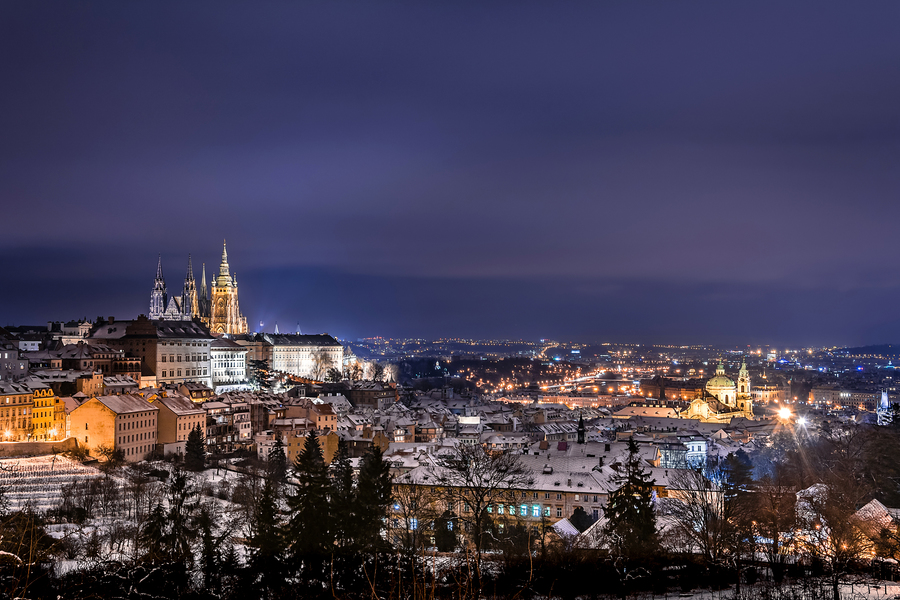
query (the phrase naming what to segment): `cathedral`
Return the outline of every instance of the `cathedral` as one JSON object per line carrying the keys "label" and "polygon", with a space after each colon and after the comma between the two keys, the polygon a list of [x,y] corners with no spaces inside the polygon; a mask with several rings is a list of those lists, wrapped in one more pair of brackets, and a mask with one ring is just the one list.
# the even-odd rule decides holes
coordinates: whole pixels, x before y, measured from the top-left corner
{"label": "cathedral", "polygon": [[738,381],[736,382],[727,376],[723,364],[719,363],[715,376],[707,381],[703,395],[693,400],[681,417],[685,418],[698,418],[705,422],[727,423],[733,418],[740,417],[754,419],[750,383],[750,379],[745,360],[738,374]]}
{"label": "cathedral", "polygon": [[156,277],[151,295],[149,316],[150,320],[190,320],[199,319],[214,334],[243,334],[248,332],[247,321],[240,311],[238,299],[238,288],[236,277],[230,273],[226,248],[223,243],[223,251],[218,275],[212,279],[211,286],[207,289],[205,263],[203,264],[199,291],[193,273],[191,256],[189,256],[186,278],[180,296],[168,296],[160,258],[158,264]]}

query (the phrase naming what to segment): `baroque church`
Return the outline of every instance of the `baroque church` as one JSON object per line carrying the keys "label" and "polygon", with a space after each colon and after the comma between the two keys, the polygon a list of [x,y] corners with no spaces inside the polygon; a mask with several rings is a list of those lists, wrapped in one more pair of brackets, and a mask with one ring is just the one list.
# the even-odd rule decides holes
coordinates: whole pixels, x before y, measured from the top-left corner
{"label": "baroque church", "polygon": [[741,417],[750,419],[754,418],[751,392],[750,387],[750,379],[745,360],[738,374],[737,383],[725,374],[724,364],[719,363],[714,377],[707,381],[703,394],[693,400],[681,416],[685,418],[700,419],[705,422],[726,423],[735,418]]}
{"label": "baroque church", "polygon": [[191,256],[189,255],[187,273],[180,296],[168,296],[160,258],[158,264],[154,287],[151,293],[149,317],[152,320],[171,320],[175,321],[199,319],[214,334],[244,334],[248,332],[247,321],[240,311],[238,299],[238,287],[235,275],[230,274],[226,247],[223,242],[223,251],[218,275],[212,279],[211,286],[207,288],[207,280],[204,262],[203,266],[199,291],[193,273]]}

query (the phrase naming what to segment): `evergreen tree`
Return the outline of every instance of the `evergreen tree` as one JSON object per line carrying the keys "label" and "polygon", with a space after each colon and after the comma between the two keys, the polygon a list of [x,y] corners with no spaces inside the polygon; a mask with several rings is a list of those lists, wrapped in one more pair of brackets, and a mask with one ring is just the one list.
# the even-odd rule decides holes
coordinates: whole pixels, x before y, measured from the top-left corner
{"label": "evergreen tree", "polygon": [[594,522],[593,518],[589,515],[587,513],[582,506],[579,506],[574,509],[573,513],[569,518],[570,523],[580,531],[578,532],[585,532]]}
{"label": "evergreen tree", "polygon": [[269,455],[267,464],[269,477],[278,483],[284,483],[286,479],[287,469],[287,462],[282,439],[279,435],[275,441],[273,448]]}
{"label": "evergreen tree", "polygon": [[338,446],[330,468],[331,484],[333,492],[331,504],[335,527],[335,538],[339,547],[347,547],[352,543],[355,526],[355,518],[354,511],[356,498],[353,483],[353,469],[350,461],[349,450],[345,441],[341,438],[338,442]]}
{"label": "evergreen tree", "polygon": [[445,511],[434,523],[434,531],[435,545],[439,552],[452,552],[457,548],[458,542],[457,530],[459,521],[455,518],[455,514],[450,511]]}
{"label": "evergreen tree", "polygon": [[204,579],[204,585],[207,590],[218,590],[220,587],[220,582],[219,575],[220,571],[219,542],[215,537],[213,531],[213,519],[208,507],[203,507],[197,520],[200,529],[201,545],[201,566]]}
{"label": "evergreen tree", "polygon": [[161,503],[157,502],[149,514],[146,522],[139,532],[137,541],[139,546],[143,551],[143,558],[151,562],[161,561],[165,556],[162,541],[166,535],[167,523],[166,515]]}
{"label": "evergreen tree", "polygon": [[358,479],[355,508],[355,534],[358,544],[363,547],[371,549],[376,548],[383,543],[381,532],[387,513],[392,501],[392,483],[389,464],[384,460],[381,448],[373,444],[364,457],[361,464]]}
{"label": "evergreen tree", "polygon": [[291,516],[288,526],[288,533],[293,557],[301,561],[330,551],[334,542],[331,509],[329,502],[331,488],[322,451],[316,436],[312,433],[307,436],[303,449],[298,456],[293,467],[297,484],[294,494],[287,498]]}
{"label": "evergreen tree", "polygon": [[263,587],[270,591],[276,590],[283,579],[280,573],[284,558],[285,544],[280,527],[280,522],[277,504],[277,493],[273,481],[266,480],[259,500],[254,509],[250,540],[250,558],[249,565],[252,572],[259,576]]}
{"label": "evergreen tree", "polygon": [[203,469],[205,465],[206,454],[204,438],[202,431],[198,423],[190,432],[187,439],[185,447],[185,467],[193,471],[199,471]]}
{"label": "evergreen tree", "polygon": [[266,391],[270,391],[272,387],[269,364],[267,360],[248,360],[248,370],[250,383],[256,386],[259,390]]}
{"label": "evergreen tree", "polygon": [[168,493],[168,506],[166,534],[163,538],[163,543],[169,555],[173,560],[192,564],[193,558],[192,543],[196,537],[196,530],[193,524],[193,517],[198,506],[198,491],[184,471],[174,470],[169,486]]}
{"label": "evergreen tree", "polygon": [[636,442],[630,438],[628,446],[628,455],[618,477],[619,488],[609,494],[608,505],[606,511],[608,522],[604,531],[611,547],[619,554],[630,559],[646,558],[651,556],[657,551],[659,544],[656,520],[653,508],[653,481],[644,469]]}

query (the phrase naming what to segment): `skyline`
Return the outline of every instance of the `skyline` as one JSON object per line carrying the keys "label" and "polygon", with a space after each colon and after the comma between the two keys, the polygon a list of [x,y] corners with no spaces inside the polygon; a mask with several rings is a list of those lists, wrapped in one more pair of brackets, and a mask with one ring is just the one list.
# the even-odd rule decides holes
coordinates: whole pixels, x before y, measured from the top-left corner
{"label": "skyline", "polygon": [[889,2],[854,6],[808,2],[789,6],[763,2],[749,6],[698,5],[604,6],[352,4],[231,6],[222,11],[209,4],[39,6],[25,3],[0,6],[0,73],[9,92],[0,96],[0,199],[9,225],[0,240],[6,266],[0,310],[4,325],[146,313],[159,253],[170,289],[179,293],[189,253],[214,273],[224,237],[251,331],[263,322],[351,339],[370,336],[559,339],[594,341],[822,346],[888,343],[900,340],[894,222],[900,221],[900,38],[900,7]]}

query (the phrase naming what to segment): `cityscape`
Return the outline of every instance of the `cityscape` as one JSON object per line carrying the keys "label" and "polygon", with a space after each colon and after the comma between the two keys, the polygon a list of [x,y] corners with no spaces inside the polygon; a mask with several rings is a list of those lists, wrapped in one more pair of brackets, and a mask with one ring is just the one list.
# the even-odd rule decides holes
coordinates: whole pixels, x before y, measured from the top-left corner
{"label": "cityscape", "polygon": [[894,223],[900,220],[900,10],[892,3],[619,4],[197,3],[12,3],[0,6],[1,93],[0,192],[5,220],[0,292],[0,598],[43,599],[613,600],[679,597],[701,600],[896,600],[900,595],[900,322]]}

